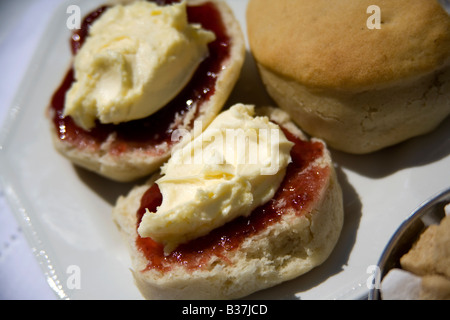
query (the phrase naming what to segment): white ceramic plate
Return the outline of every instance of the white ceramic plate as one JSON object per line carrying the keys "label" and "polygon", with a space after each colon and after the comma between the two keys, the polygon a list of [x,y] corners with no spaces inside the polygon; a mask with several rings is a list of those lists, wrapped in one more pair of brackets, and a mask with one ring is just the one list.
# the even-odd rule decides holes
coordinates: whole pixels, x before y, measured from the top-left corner
{"label": "white ceramic plate", "polygon": [[[0,162],[1,178],[5,192],[43,270],[51,287],[60,298],[81,299],[142,299],[133,283],[128,252],[111,218],[111,209],[118,196],[128,192],[133,185],[115,183],[73,166],[55,151],[51,142],[48,123],[44,116],[45,108],[68,68],[71,60],[69,45],[70,30],[66,27],[67,7],[75,1],[67,0],[55,11],[6,120],[7,126],[2,133],[0,143]],[[450,186],[450,124],[448,119],[432,133],[370,155],[356,156],[332,151],[345,199],[345,225],[336,249],[325,263],[302,277],[275,287],[253,294],[251,299],[358,299],[367,296],[373,269],[384,247],[397,228],[421,202]],[[271,103],[261,84],[252,57],[248,54],[241,77],[227,105],[239,102],[262,105]],[[228,0],[245,31],[245,11],[247,0]],[[81,0],[77,2],[83,15],[100,5],[100,1]]]}

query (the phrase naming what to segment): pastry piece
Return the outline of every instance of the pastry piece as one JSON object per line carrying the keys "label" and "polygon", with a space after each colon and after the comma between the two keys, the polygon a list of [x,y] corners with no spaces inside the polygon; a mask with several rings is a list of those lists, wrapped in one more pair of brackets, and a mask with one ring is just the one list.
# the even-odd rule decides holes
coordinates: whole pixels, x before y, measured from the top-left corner
{"label": "pastry piece", "polygon": [[450,215],[446,215],[441,221],[438,229],[436,233],[435,250],[435,257],[434,257],[436,264],[436,272],[446,277],[450,281]]}
{"label": "pastry piece", "polygon": [[250,0],[247,10],[247,28],[250,47],[268,92],[280,107],[289,112],[293,120],[307,133],[325,140],[328,146],[350,153],[360,154],[373,152],[435,129],[450,113],[450,17],[436,1],[422,0],[378,1],[380,28],[370,28],[378,12],[367,10],[375,3],[365,0],[361,1],[347,0],[330,3],[330,1],[284,0],[279,1],[263,0]]}
{"label": "pastry piece", "polygon": [[400,261],[402,268],[418,275],[425,275],[440,274],[450,279],[450,216],[445,216],[439,225],[430,225],[420,236],[411,249],[406,254],[401,257]]}
{"label": "pastry piece", "polygon": [[435,254],[436,234],[438,227],[437,225],[431,225],[421,234],[419,240],[415,242],[411,250],[401,257],[400,262],[402,268],[414,274],[422,276],[427,274],[431,274],[435,273]]}
{"label": "pastry piece", "polygon": [[[130,181],[150,174],[155,171],[169,158],[172,148],[180,142],[171,136],[175,129],[192,131],[195,119],[201,121],[206,127],[220,111],[239,77],[245,54],[245,43],[240,26],[232,11],[224,1],[217,0],[207,1],[187,1],[187,17],[189,23],[200,25],[204,29],[215,33],[215,40],[208,44],[209,55],[199,65],[188,84],[168,103],[158,111],[145,118],[119,123],[102,123],[96,121],[95,127],[86,129],[76,123],[73,118],[64,113],[67,93],[74,82],[74,69],[70,68],[64,80],[53,96],[48,111],[51,127],[51,133],[55,148],[63,155],[75,164],[117,181]],[[72,38],[72,50],[75,56],[82,46],[88,34],[89,27],[108,10],[109,6],[103,6],[89,14],[83,22],[82,29],[75,32]],[[153,1],[159,4],[176,2],[178,1]],[[116,1],[116,2],[133,4],[135,1]]]}
{"label": "pastry piece", "polygon": [[343,205],[342,192],[328,151],[323,141],[314,138],[310,140],[292,123],[288,115],[280,109],[268,108],[255,109],[257,115],[266,116],[273,122],[279,125],[287,139],[294,143],[290,152],[291,160],[287,167],[285,175],[274,195],[270,200],[245,215],[217,227],[206,234],[182,243],[168,252],[164,252],[164,244],[154,241],[151,237],[143,238],[138,231],[143,215],[157,214],[163,200],[157,181],[160,177],[156,175],[145,184],[134,188],[125,196],[119,198],[113,210],[113,217],[130,250],[132,265],[132,272],[137,286],[146,299],[233,299],[243,297],[262,289],[270,287],[299,276],[322,264],[328,257],[337,243],[343,223]]}
{"label": "pastry piece", "polygon": [[425,275],[422,279],[422,283],[420,295],[420,300],[450,300],[450,282],[449,278],[442,276],[434,274],[435,275]]}
{"label": "pastry piece", "polygon": [[382,281],[382,296],[384,300],[446,300],[450,299],[450,271],[449,267],[450,251],[450,216],[446,215],[441,221],[439,225],[430,225],[421,233],[417,241],[413,244],[411,249],[400,258],[400,265],[402,269],[395,268],[389,271]]}

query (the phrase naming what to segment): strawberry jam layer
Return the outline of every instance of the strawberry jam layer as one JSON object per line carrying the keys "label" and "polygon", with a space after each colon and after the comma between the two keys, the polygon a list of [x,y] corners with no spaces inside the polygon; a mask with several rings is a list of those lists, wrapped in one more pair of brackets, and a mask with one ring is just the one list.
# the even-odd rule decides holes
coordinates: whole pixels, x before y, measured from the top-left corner
{"label": "strawberry jam layer", "polygon": [[[227,34],[219,11],[212,2],[196,6],[187,6],[188,22],[201,24],[203,28],[215,32],[216,40],[209,44],[209,56],[200,65],[187,86],[171,102],[154,114],[146,118],[132,121],[116,125],[97,122],[95,127],[88,131],[77,126],[71,117],[63,115],[66,93],[75,81],[73,68],[69,70],[60,86],[52,97],[50,107],[55,129],[59,139],[72,144],[77,147],[97,149],[108,139],[112,138],[110,152],[116,154],[137,149],[143,150],[151,154],[157,154],[161,152],[159,146],[163,144],[172,145],[171,135],[188,112],[198,113],[202,104],[207,101],[214,94],[217,77],[230,54],[231,40]],[[71,41],[71,52],[75,55],[82,45],[87,36],[89,27],[97,20],[108,7],[104,6],[97,9],[85,17],[82,23],[82,28],[73,33]],[[167,4],[178,1],[164,0],[152,0],[160,4]],[[193,119],[186,129],[191,129],[193,125]]]}
{"label": "strawberry jam layer", "polygon": [[[137,233],[136,244],[148,261],[146,270],[155,269],[165,272],[175,265],[183,266],[190,270],[201,269],[214,255],[230,264],[226,257],[226,253],[239,248],[245,239],[264,230],[269,226],[281,220],[284,213],[294,210],[299,216],[311,211],[311,207],[318,198],[323,187],[327,182],[330,172],[330,168],[314,164],[315,160],[321,158],[324,153],[324,145],[319,142],[304,141],[295,137],[284,129],[287,138],[295,144],[291,151],[292,162],[288,166],[286,175],[284,179],[272,200],[256,209],[247,217],[240,217],[212,231],[208,234],[180,245],[166,257],[163,251],[163,245],[156,242],[149,238],[142,238]],[[147,208],[151,212],[156,212],[157,207],[162,204],[162,196],[156,183],[145,192],[141,200],[141,205],[137,212],[137,228]]]}

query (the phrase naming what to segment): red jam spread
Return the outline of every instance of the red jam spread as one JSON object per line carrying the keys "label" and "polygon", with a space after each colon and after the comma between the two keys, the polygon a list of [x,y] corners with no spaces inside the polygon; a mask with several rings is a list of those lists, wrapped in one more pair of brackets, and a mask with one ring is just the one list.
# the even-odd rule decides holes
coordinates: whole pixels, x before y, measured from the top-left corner
{"label": "red jam spread", "polygon": [[[110,152],[116,154],[137,149],[144,151],[150,154],[159,154],[161,149],[157,147],[165,143],[172,144],[171,135],[176,128],[175,119],[181,119],[190,110],[197,114],[202,104],[209,99],[214,92],[217,77],[230,54],[231,40],[227,34],[220,13],[213,3],[206,3],[196,6],[187,6],[188,22],[201,24],[203,28],[215,32],[216,40],[209,44],[209,56],[200,65],[190,82],[179,95],[167,105],[154,114],[146,118],[127,122],[116,125],[110,124],[102,124],[97,121],[96,126],[88,131],[77,126],[71,117],[63,115],[66,94],[74,81],[74,74],[73,67],[69,70],[60,86],[54,94],[52,98],[50,107],[52,111],[53,121],[58,138],[81,148],[87,147],[97,149],[108,138],[115,137],[111,143]],[[95,22],[108,7],[104,6],[94,11],[85,17],[82,23],[82,28],[73,33],[71,41],[72,54],[76,54],[83,43],[88,33],[89,26]],[[178,1],[162,0],[152,0],[162,5]],[[189,130],[193,125],[193,120],[190,126]]]}
{"label": "red jam spread", "polygon": [[[212,231],[208,234],[180,245],[166,257],[163,251],[163,245],[156,242],[149,238],[141,238],[137,233],[136,245],[143,253],[148,262],[146,270],[155,269],[165,272],[170,270],[172,266],[177,265],[183,266],[190,270],[202,268],[214,255],[230,264],[226,257],[226,252],[236,249],[241,245],[246,238],[262,231],[270,225],[279,221],[285,212],[292,210],[301,215],[311,211],[311,205],[315,202],[328,178],[330,168],[314,164],[315,160],[323,156],[324,152],[324,145],[319,142],[310,142],[299,139],[284,129],[286,137],[295,144],[291,151],[292,162],[288,165],[287,172],[283,181],[272,200],[256,209],[247,217],[240,217]],[[157,207],[162,203],[162,197],[157,184],[153,184],[145,193],[141,199],[141,205],[137,212],[137,228],[147,207],[150,212],[156,212]]]}

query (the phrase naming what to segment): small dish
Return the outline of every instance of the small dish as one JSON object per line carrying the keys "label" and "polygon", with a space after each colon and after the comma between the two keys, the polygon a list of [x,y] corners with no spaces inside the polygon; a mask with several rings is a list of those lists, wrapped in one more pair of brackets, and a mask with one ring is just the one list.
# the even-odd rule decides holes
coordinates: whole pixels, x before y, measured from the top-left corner
{"label": "small dish", "polygon": [[[380,284],[384,277],[392,268],[400,268],[400,258],[411,249],[413,244],[427,227],[434,224],[439,224],[445,215],[445,207],[450,201],[450,188],[422,203],[399,227],[386,246],[378,263],[379,273],[379,282]],[[368,300],[381,300],[381,292],[379,286],[375,286],[369,292]]]}

